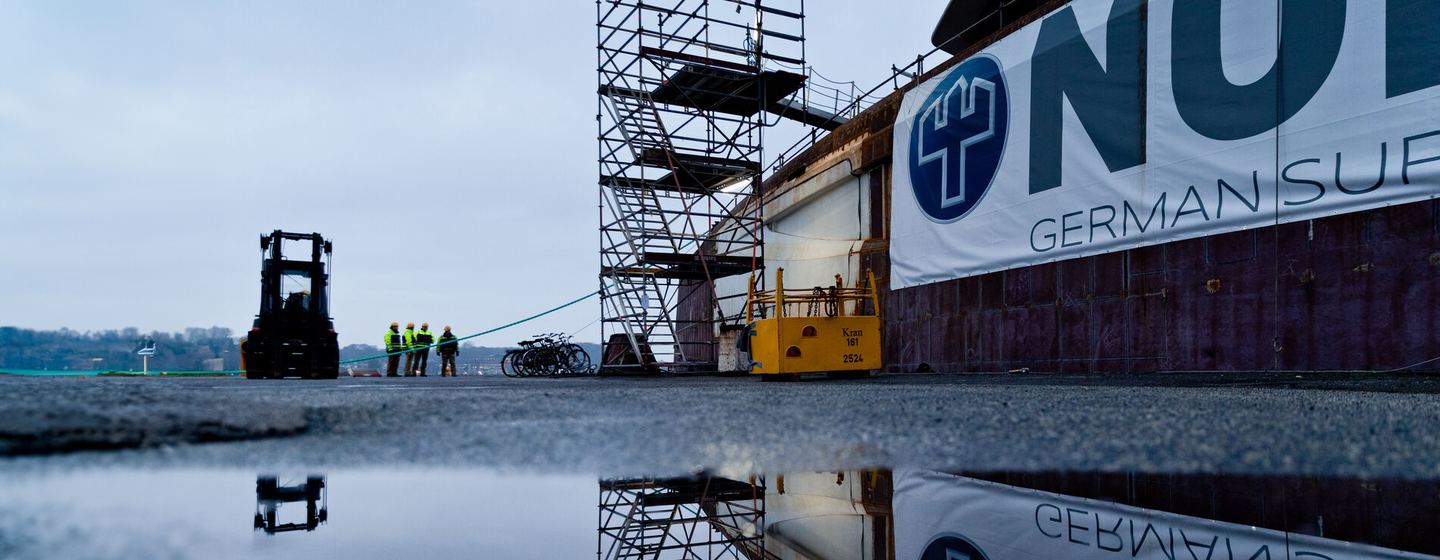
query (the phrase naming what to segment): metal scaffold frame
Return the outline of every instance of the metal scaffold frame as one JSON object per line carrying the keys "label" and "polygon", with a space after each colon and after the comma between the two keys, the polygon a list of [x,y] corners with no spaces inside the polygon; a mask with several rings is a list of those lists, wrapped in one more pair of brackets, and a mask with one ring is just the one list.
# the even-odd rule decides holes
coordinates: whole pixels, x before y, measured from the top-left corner
{"label": "metal scaffold frame", "polygon": [[684,478],[601,480],[599,486],[597,557],[605,560],[660,559],[750,560],[775,558],[764,547],[765,487],[757,478],[747,482],[715,477],[701,476]]}
{"label": "metal scaffold frame", "polygon": [[[713,371],[717,354],[713,334],[719,304],[712,288],[714,279],[752,273],[764,267],[761,193],[764,131],[768,125],[767,113],[805,121],[808,113],[795,99],[807,76],[766,66],[804,69],[804,0],[597,0],[598,103],[596,112],[599,172],[601,332],[605,345],[602,371],[640,373]],[[713,310],[708,319],[681,319],[680,307],[700,305]]]}

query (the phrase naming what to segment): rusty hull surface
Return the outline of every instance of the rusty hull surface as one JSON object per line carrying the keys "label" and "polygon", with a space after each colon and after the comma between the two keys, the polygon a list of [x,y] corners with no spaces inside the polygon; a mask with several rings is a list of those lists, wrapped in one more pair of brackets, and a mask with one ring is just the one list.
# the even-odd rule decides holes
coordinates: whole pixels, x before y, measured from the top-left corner
{"label": "rusty hull surface", "polygon": [[[1039,372],[1102,372],[1320,370],[1384,370],[1400,368],[1440,356],[1436,333],[1440,278],[1440,201],[1424,201],[1357,213],[1171,243],[1005,271],[889,292],[886,304],[886,362],[889,371],[996,372],[1024,368]],[[1440,370],[1440,362],[1430,362],[1419,369]]]}

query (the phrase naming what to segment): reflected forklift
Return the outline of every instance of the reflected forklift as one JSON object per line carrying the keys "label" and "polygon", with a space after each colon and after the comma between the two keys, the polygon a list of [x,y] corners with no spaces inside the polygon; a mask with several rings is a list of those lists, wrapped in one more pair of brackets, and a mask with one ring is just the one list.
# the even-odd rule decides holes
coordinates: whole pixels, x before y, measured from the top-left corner
{"label": "reflected forklift", "polygon": [[[291,233],[278,230],[260,238],[262,252],[261,303],[252,328],[241,345],[243,368],[248,379],[274,379],[292,377],[311,379],[336,379],[339,371],[338,337],[328,310],[329,259],[333,245],[318,233],[304,234]],[[286,258],[282,248],[287,242],[310,246],[309,260],[291,260]]]}
{"label": "reflected forklift", "polygon": [[[323,476],[309,476],[303,485],[280,486],[276,476],[267,476],[263,475],[256,478],[256,512],[254,518],[254,530],[273,535],[279,533],[297,531],[313,531],[328,520],[328,509],[326,501],[325,480]],[[286,503],[306,502],[305,523],[279,523],[278,510]]]}

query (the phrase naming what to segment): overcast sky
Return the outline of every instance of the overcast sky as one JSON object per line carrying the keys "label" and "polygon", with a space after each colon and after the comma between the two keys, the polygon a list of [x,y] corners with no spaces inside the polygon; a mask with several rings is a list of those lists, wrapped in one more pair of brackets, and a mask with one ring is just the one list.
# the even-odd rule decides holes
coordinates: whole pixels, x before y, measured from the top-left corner
{"label": "overcast sky", "polygon": [[[461,336],[519,318],[595,290],[598,262],[593,1],[112,1],[0,0],[0,325],[85,331],[133,326],[147,331],[216,325],[246,331],[258,305],[259,235],[277,228],[323,234],[335,240],[333,310],[342,343],[377,343],[390,320],[452,324]],[[828,77],[872,85],[928,47],[928,37],[946,1],[810,0],[807,23],[809,62]],[[593,299],[530,325],[476,340],[498,346],[537,331],[580,331],[578,338],[597,342],[599,305]]]}

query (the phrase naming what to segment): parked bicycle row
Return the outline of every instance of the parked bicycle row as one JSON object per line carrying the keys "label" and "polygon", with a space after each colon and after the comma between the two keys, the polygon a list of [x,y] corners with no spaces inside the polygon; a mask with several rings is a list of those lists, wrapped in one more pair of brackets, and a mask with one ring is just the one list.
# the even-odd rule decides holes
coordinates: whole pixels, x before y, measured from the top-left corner
{"label": "parked bicycle row", "polygon": [[502,372],[509,377],[520,377],[589,374],[594,373],[589,353],[579,345],[570,342],[570,336],[559,333],[541,334],[532,339],[519,342],[519,348],[507,351],[501,361]]}

